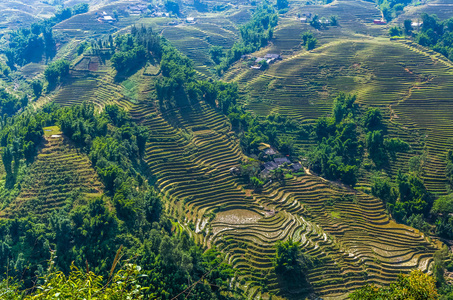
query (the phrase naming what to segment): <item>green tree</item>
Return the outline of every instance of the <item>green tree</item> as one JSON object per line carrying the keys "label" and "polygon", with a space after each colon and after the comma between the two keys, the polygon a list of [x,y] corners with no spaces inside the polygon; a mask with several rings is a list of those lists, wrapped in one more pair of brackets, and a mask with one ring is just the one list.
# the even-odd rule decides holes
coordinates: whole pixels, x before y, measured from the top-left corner
{"label": "green tree", "polygon": [[400,27],[396,26],[392,26],[389,30],[389,34],[391,37],[400,36],[402,33],[402,31]]}
{"label": "green tree", "polygon": [[291,239],[284,241],[278,241],[275,245],[276,251],[274,260],[273,264],[277,275],[281,277],[284,282],[291,285],[297,285],[304,284],[306,279],[305,280],[306,272],[314,265],[313,261],[309,255],[302,252],[301,250],[301,246],[299,242],[295,242]]}
{"label": "green tree", "polygon": [[307,41],[306,45],[306,49],[309,51],[314,49],[315,48],[316,48],[317,43],[317,39],[313,38],[309,38]]}
{"label": "green tree", "polygon": [[218,64],[220,63],[223,56],[223,48],[220,46],[211,46],[210,50],[209,48],[209,52],[211,59],[215,62],[213,63]]}
{"label": "green tree", "polygon": [[330,17],[330,25],[333,26],[338,26],[338,16],[334,15],[333,15],[331,16]]}
{"label": "green tree", "polygon": [[288,7],[288,0],[277,0],[277,7],[279,10],[284,9]]}
{"label": "green tree", "polygon": [[436,300],[440,298],[436,286],[436,282],[433,277],[417,269],[412,271],[409,275],[399,275],[397,281],[391,284],[389,288],[383,287],[379,287],[372,285],[367,285],[357,290],[350,294],[350,298],[353,300],[367,300],[386,299],[405,300],[409,299],[426,300]]}
{"label": "green tree", "polygon": [[43,86],[41,81],[39,80],[34,80],[31,85],[33,90],[33,92],[36,98],[39,98],[41,95],[43,90]]}
{"label": "green tree", "polygon": [[264,182],[258,178],[254,176],[250,178],[250,182],[251,184],[254,188],[254,190],[258,192],[261,191],[262,188],[264,184]]}
{"label": "green tree", "polygon": [[412,34],[413,29],[412,24],[412,20],[408,19],[405,19],[403,25],[404,29],[404,33],[409,36],[410,35]]}

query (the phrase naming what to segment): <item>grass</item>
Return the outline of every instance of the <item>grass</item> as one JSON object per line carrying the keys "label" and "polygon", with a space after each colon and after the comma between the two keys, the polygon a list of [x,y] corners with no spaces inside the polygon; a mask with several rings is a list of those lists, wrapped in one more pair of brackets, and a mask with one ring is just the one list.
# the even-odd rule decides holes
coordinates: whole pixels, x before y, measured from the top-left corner
{"label": "grass", "polygon": [[59,130],[61,129],[57,126],[48,126],[50,127],[45,127],[43,128],[44,132],[44,136],[47,138],[53,135],[60,135],[63,133]]}
{"label": "grass", "polygon": [[331,214],[332,218],[336,219],[340,218],[340,212],[336,211],[331,211]]}

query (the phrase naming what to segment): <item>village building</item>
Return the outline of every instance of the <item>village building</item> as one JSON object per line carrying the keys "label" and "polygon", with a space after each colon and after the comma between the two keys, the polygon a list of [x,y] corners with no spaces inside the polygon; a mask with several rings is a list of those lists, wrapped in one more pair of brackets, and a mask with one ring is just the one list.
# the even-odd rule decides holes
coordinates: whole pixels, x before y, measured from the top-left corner
{"label": "village building", "polygon": [[384,25],[388,24],[383,20],[377,19],[372,22],[376,25]]}
{"label": "village building", "polygon": [[269,59],[281,60],[281,58],[282,60],[281,55],[277,54],[266,54],[264,57],[264,58]]}
{"label": "village building", "polygon": [[103,23],[105,22],[106,23],[113,23],[117,20],[111,16],[107,15],[103,15],[103,16],[98,18],[98,22],[99,21]]}
{"label": "village building", "polygon": [[421,22],[412,22],[411,24],[412,28],[417,29],[419,29],[421,27],[423,23]]}

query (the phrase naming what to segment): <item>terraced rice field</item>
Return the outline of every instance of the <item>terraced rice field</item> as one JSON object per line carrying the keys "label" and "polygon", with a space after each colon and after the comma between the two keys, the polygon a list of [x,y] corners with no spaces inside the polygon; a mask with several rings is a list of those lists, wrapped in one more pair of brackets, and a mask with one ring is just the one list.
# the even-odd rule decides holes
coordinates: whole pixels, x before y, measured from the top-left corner
{"label": "terraced rice field", "polygon": [[122,86],[114,81],[114,80],[108,73],[101,76],[85,77],[79,78],[81,77],[74,76],[70,81],[66,82],[56,94],[52,97],[52,101],[60,105],[65,106],[80,104],[85,101],[89,101],[94,103],[101,108],[107,104],[116,104],[126,108],[130,107],[131,103],[124,94]]}
{"label": "terraced rice field", "polygon": [[[54,96],[54,101],[65,106],[90,100],[100,107],[108,103],[117,103],[128,110],[133,119],[150,130],[145,156],[154,183],[164,197],[167,210],[202,246],[216,246],[223,251],[238,273],[234,283],[244,288],[249,298],[257,298],[282,291],[282,296],[289,295],[273,270],[274,245],[276,241],[290,239],[301,242],[304,251],[314,257],[317,263],[307,276],[315,292],[325,299],[346,297],[348,292],[366,283],[387,284],[401,273],[417,268],[427,272],[432,262],[432,255],[439,245],[418,231],[390,220],[381,201],[364,193],[346,188],[309,174],[299,174],[281,183],[267,183],[260,194],[247,189],[241,180],[232,175],[229,170],[246,159],[226,117],[205,104],[161,111],[156,107],[153,86],[153,77],[136,74],[133,80],[139,84],[139,97],[132,102],[125,96],[128,83],[118,84],[106,71],[93,77],[78,76]],[[425,167],[424,180],[432,192],[445,193],[445,185],[442,178],[444,165],[443,160],[453,126],[450,103],[451,66],[434,54],[407,43],[395,42],[363,35],[364,31],[379,34],[381,29],[370,28],[369,22],[378,14],[372,4],[363,2],[357,11],[352,10],[351,1],[336,1],[333,6],[312,6],[312,12],[322,15],[341,14],[342,27],[319,33],[320,47],[310,52],[301,50],[297,38],[306,27],[288,16],[281,19],[273,44],[259,53],[280,52],[284,58],[264,72],[253,71],[238,63],[224,76],[225,80],[239,83],[243,102],[249,110],[259,115],[280,113],[310,125],[317,117],[330,113],[333,96],[340,91],[355,93],[362,107],[374,106],[382,108],[389,125],[389,134],[407,140],[412,146],[412,150],[395,158],[388,171],[391,175],[399,168],[406,168],[409,157],[425,151],[428,157]],[[159,23],[164,35],[184,53],[194,59],[197,70],[205,75],[209,74],[209,45],[230,46],[237,36],[237,28],[230,20],[248,17],[234,14],[220,19],[206,17],[196,24],[172,27]],[[25,188],[12,208],[19,207],[30,194],[34,197],[39,193],[33,185]],[[36,169],[51,157],[42,152],[35,163]],[[303,289],[290,296],[297,299],[310,291]],[[348,36],[349,40],[334,39],[337,34]],[[307,141],[297,140],[298,145],[304,146]],[[93,192],[99,187],[93,182]]]}
{"label": "terraced rice field", "polygon": [[[243,186],[239,180],[230,174],[229,169],[244,158],[238,147],[238,142],[231,132],[225,118],[208,106],[186,107],[161,113],[150,103],[141,103],[132,107],[130,113],[141,124],[149,127],[151,137],[147,146],[146,159],[159,189],[168,200],[167,207],[172,214],[178,218],[182,226],[192,231],[192,235],[201,243],[208,246],[216,245],[227,254],[228,259],[239,272],[236,283],[244,287],[250,298],[277,292],[281,285],[273,271],[272,258],[275,254],[274,245],[276,241],[291,238],[301,242],[305,251],[317,259],[320,263],[309,273],[309,279],[315,290],[324,297],[345,295],[349,291],[368,282],[383,284],[395,279],[398,274],[416,268],[427,270],[432,260],[432,255],[437,246],[432,243],[417,230],[392,222],[386,214],[381,201],[365,194],[336,186],[310,175],[296,177],[287,180],[285,185],[267,184],[261,194],[253,194]],[[334,199],[332,206],[327,204],[328,199]],[[304,294],[308,290],[300,290],[299,294]]]}
{"label": "terraced rice field", "polygon": [[407,160],[416,153],[421,154],[424,139],[426,144],[425,152],[428,156],[424,178],[426,184],[432,192],[443,194],[446,190],[444,177],[445,171],[445,156],[448,148],[452,146],[453,115],[451,107],[452,101],[450,96],[453,92],[452,73],[452,64],[433,52],[422,49],[409,42],[394,42],[378,38],[349,40],[329,42],[310,52],[302,51],[288,57],[270,67],[267,71],[263,72],[241,68],[233,69],[225,78],[240,83],[244,95],[248,97],[247,107],[256,114],[263,115],[278,113],[289,116],[304,123],[311,123],[317,118],[331,112],[331,100],[340,91],[356,94],[359,102],[363,107],[379,107],[389,118],[390,133],[407,140],[412,146],[412,151],[399,157],[397,163],[388,171],[394,175],[398,168],[407,169]]}
{"label": "terraced rice field", "polygon": [[21,191],[19,195],[7,208],[0,212],[1,218],[7,218],[11,216],[18,217],[31,211],[38,213],[42,215],[57,208],[61,208],[66,205],[72,206],[77,197],[78,192],[90,197],[100,196],[103,191],[103,187],[97,175],[86,156],[79,153],[66,139],[56,127],[44,128],[46,134],[44,144],[30,170],[22,184]]}
{"label": "terraced rice field", "polygon": [[209,56],[209,50],[211,46],[221,46],[225,49],[230,48],[239,37],[239,33],[236,24],[223,16],[219,15],[211,18],[206,17],[198,18],[196,24],[184,24],[176,26],[167,26],[163,28],[162,35],[170,41],[175,47],[194,61],[195,66],[198,71],[204,74],[210,74],[208,68],[213,68],[214,66]]}

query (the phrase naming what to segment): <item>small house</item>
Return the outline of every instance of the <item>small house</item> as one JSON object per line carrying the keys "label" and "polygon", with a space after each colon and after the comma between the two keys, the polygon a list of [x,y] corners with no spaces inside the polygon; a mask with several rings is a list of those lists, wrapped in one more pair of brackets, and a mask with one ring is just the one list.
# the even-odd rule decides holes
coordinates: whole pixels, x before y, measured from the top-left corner
{"label": "small house", "polygon": [[411,24],[412,28],[419,29],[423,23],[421,22],[412,22]]}
{"label": "small house", "polygon": [[194,23],[195,22],[195,18],[193,17],[187,17],[186,20],[187,23]]}
{"label": "small house", "polygon": [[278,166],[280,166],[286,163],[291,164],[291,162],[288,158],[284,157],[282,158],[275,158],[274,161],[277,165]]}
{"label": "small house", "polygon": [[296,172],[298,172],[302,167],[303,166],[299,163],[293,163],[291,166],[292,170]]}
{"label": "small house", "polygon": [[255,63],[259,63],[266,60],[268,59],[262,57],[258,57],[255,61]]}
{"label": "small house", "polygon": [[298,19],[303,23],[307,23],[307,18],[306,17],[302,17]]}
{"label": "small house", "polygon": [[376,25],[384,25],[388,24],[383,20],[377,19],[372,22]]}
{"label": "small house", "polygon": [[112,17],[107,15],[104,16],[103,16],[99,18],[98,17],[98,21],[102,22],[111,23],[115,22],[117,20]]}
{"label": "small house", "polygon": [[264,153],[267,155],[275,155],[277,152],[272,148],[268,148],[264,150]]}
{"label": "small house", "polygon": [[268,59],[281,60],[281,56],[278,54],[267,54],[263,57],[266,59]]}

